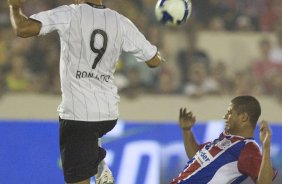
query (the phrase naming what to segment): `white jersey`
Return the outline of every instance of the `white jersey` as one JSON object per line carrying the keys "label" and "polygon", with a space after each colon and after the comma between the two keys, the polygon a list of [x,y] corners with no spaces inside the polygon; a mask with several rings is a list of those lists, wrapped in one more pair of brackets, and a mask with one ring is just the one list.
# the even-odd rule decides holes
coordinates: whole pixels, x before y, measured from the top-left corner
{"label": "white jersey", "polygon": [[59,115],[63,119],[86,121],[101,121],[117,119],[119,115],[118,107],[119,101],[118,90],[114,83],[114,78],[115,66],[122,51],[129,52],[136,57],[138,62],[144,62],[153,58],[157,52],[157,48],[150,44],[130,20],[116,12],[103,6],[97,6],[89,4],[71,5],[64,5],[51,10],[32,15],[31,18],[40,21],[42,25],[39,35],[44,35],[53,31],[57,31],[60,37],[61,48],[60,63],[60,73],[62,96],[62,101],[58,108]]}

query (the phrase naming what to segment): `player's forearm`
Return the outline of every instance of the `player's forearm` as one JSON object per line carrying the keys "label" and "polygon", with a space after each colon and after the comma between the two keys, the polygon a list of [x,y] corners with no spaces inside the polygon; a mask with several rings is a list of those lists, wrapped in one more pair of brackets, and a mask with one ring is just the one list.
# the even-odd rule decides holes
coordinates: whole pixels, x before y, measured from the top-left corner
{"label": "player's forearm", "polygon": [[27,17],[21,12],[21,8],[17,6],[13,6],[11,5],[9,6],[10,10],[10,18],[12,26],[18,37],[29,37],[37,35],[39,34],[41,24],[32,20]]}
{"label": "player's forearm", "polygon": [[10,5],[9,7],[10,9],[10,18],[12,26],[18,36],[20,36],[22,31],[22,27],[23,27],[25,20],[26,22],[28,18],[22,14],[20,7]]}
{"label": "player's forearm", "polygon": [[199,145],[197,143],[191,130],[189,130],[183,129],[182,131],[184,143],[186,153],[189,159],[193,158],[197,151],[198,151]]}
{"label": "player's forearm", "polygon": [[272,182],[273,173],[271,161],[270,156],[270,148],[263,148],[262,159],[262,160],[258,177],[257,184],[271,184]]}

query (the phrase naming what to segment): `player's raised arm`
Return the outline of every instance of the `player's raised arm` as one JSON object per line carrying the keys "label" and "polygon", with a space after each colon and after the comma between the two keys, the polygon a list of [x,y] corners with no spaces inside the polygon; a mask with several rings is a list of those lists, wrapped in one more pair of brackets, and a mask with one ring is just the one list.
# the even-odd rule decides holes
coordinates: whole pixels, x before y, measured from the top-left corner
{"label": "player's raised arm", "polygon": [[199,146],[195,139],[192,131],[191,130],[192,127],[194,126],[196,119],[192,112],[191,111],[187,112],[186,108],[182,108],[180,109],[179,118],[179,124],[182,131],[184,143],[186,153],[189,159],[193,158],[199,148]]}
{"label": "player's raised arm", "polygon": [[17,36],[22,37],[24,38],[38,35],[40,31],[41,27],[41,23],[32,19],[30,19],[22,13],[21,9],[22,3],[23,5],[24,0],[8,0],[9,7],[10,11],[10,17],[11,23],[15,32],[16,32]]}
{"label": "player's raised arm", "polygon": [[258,177],[257,182],[259,184],[271,184],[272,182],[273,175],[273,171],[270,156],[270,146],[271,132],[267,122],[266,121],[262,121],[260,124],[260,141],[262,145],[262,160]]}
{"label": "player's raised arm", "polygon": [[161,57],[160,52],[156,52],[158,53],[151,59],[152,60],[146,61],[147,66],[151,68],[153,68],[157,67],[162,63],[166,61]]}

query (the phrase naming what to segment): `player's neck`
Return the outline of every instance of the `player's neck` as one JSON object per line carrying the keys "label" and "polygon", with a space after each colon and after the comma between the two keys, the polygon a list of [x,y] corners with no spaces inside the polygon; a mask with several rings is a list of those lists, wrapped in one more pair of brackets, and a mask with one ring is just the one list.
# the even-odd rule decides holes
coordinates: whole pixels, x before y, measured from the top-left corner
{"label": "player's neck", "polygon": [[232,135],[235,135],[247,138],[251,138],[254,137],[254,130],[248,129],[242,129],[238,131],[228,132],[226,132]]}
{"label": "player's neck", "polygon": [[86,4],[87,2],[90,3],[97,5],[103,5],[103,1],[101,0],[85,0]]}

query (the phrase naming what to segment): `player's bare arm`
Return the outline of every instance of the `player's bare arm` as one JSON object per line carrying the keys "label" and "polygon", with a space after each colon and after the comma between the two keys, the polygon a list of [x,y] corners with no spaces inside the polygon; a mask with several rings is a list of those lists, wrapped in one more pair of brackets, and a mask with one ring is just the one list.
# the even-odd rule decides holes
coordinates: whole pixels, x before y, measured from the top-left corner
{"label": "player's bare arm", "polygon": [[262,145],[262,160],[258,177],[257,183],[260,184],[270,184],[272,183],[273,171],[270,156],[270,145],[271,133],[270,129],[268,125],[268,122],[263,120],[260,124],[260,141]]}
{"label": "player's bare arm", "polygon": [[194,125],[196,121],[196,118],[190,110],[188,113],[186,108],[182,108],[180,109],[179,118],[179,125],[182,130],[182,132],[184,143],[186,153],[189,159],[193,158],[193,157],[196,153],[198,150],[199,145],[198,144],[195,139],[192,131],[191,130],[191,129]]}
{"label": "player's bare arm", "polygon": [[159,52],[157,52],[157,53],[151,60],[147,61],[146,62],[147,66],[151,68],[153,68],[157,67],[162,63],[166,61],[161,57],[161,56]]}
{"label": "player's bare arm", "polygon": [[21,9],[22,3],[23,5],[24,0],[8,0],[9,7],[10,11],[10,17],[11,23],[15,32],[16,32],[17,36],[25,38],[27,37],[36,36],[39,34],[41,27],[41,23],[37,21],[30,19],[22,13]]}

